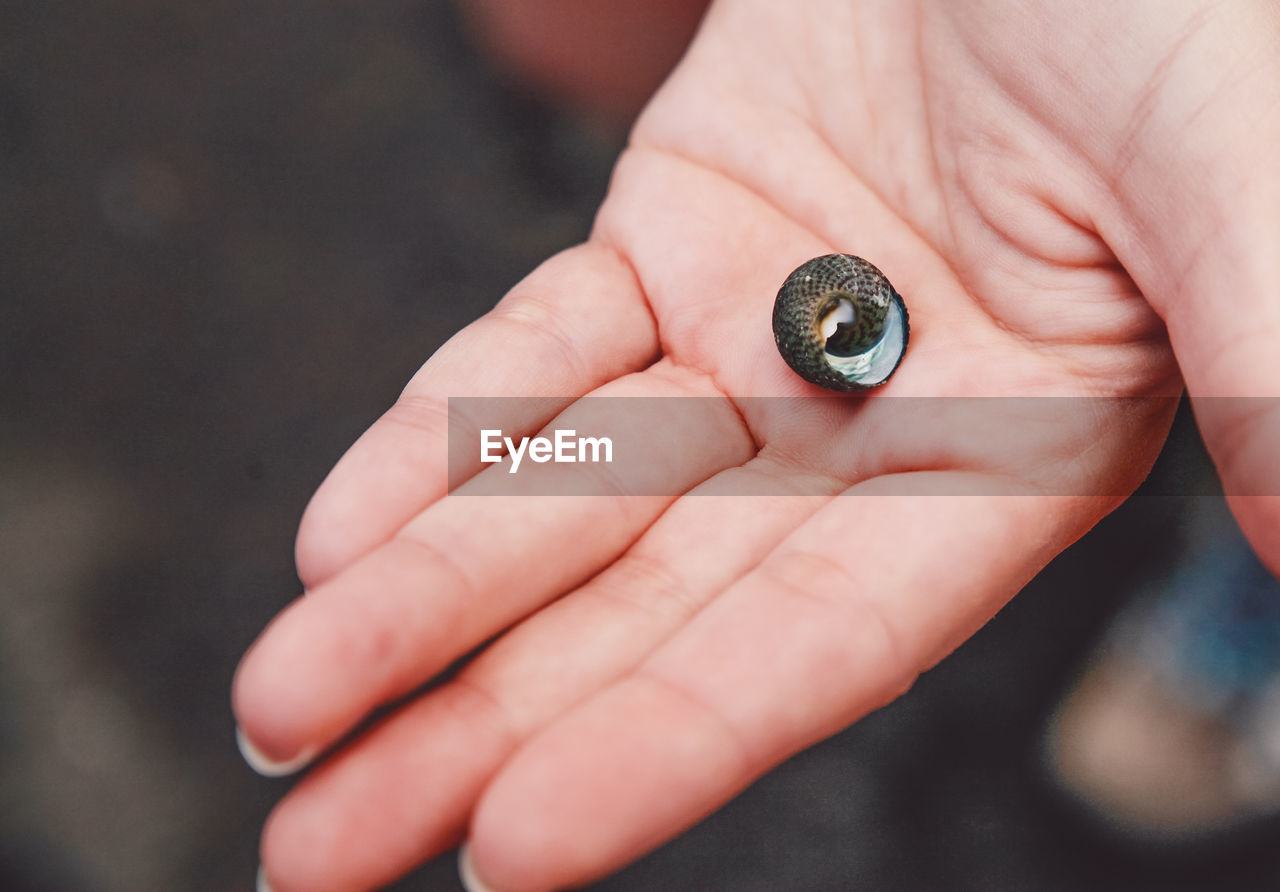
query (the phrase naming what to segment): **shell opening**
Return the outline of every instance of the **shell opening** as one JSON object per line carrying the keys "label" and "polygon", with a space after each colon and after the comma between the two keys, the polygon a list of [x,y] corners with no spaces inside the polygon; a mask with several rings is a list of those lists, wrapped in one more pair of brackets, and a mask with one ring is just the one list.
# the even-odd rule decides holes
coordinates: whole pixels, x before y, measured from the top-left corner
{"label": "shell opening", "polygon": [[[851,381],[866,386],[873,386],[887,380],[896,367],[905,348],[906,331],[903,310],[897,301],[890,301],[884,320],[882,338],[864,352],[853,356],[840,356],[824,351],[825,358],[831,368]],[[824,339],[831,336],[827,332],[828,322],[842,310],[838,306],[820,321]],[[852,321],[853,307],[849,304],[848,311],[851,318],[831,321],[831,333],[835,331],[838,324],[843,321]],[[848,303],[842,300],[841,305]]]}
{"label": "shell opening", "polygon": [[848,298],[840,298],[829,312],[821,318],[819,326],[821,337],[826,340],[836,333],[841,323],[851,324],[856,320],[856,314],[853,304]]}

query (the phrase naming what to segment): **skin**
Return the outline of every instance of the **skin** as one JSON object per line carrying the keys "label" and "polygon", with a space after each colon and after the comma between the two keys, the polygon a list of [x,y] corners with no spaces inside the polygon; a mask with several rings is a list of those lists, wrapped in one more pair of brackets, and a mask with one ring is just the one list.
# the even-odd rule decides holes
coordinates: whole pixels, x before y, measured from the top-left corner
{"label": "skin", "polygon": [[[308,594],[285,609],[247,653],[233,685],[239,726],[263,755],[281,761],[328,747],[378,705],[409,691],[485,640],[499,636],[454,679],[411,700],[323,762],[280,802],[263,832],[264,869],[276,891],[372,889],[466,838],[473,868],[493,889],[532,892],[583,883],[613,871],[696,822],[781,760],[891,700],[981,625],[1051,558],[1085,532],[1142,478],[1166,434],[1172,404],[1110,402],[1006,449],[952,442],[886,411],[882,396],[1174,395],[1185,381],[1228,492],[1273,492],[1280,418],[1269,401],[1208,403],[1210,396],[1276,396],[1280,385],[1280,186],[1272,156],[1280,138],[1280,22],[1270,1],[894,2],[724,0],[713,5],[690,51],[638,120],[589,241],[548,261],[429,360],[392,409],[345,456],[313,499],[301,526],[296,557]],[[752,490],[751,496],[445,499],[445,398],[462,395],[549,395],[573,419],[572,397],[584,394],[721,396],[725,411],[670,422],[703,446],[658,457],[667,492]],[[741,397],[818,395],[777,356],[767,319],[779,283],[800,261],[837,250],[872,258],[910,302],[913,340],[907,360],[872,399],[743,401]],[[1274,497],[1237,495],[1230,503],[1250,540],[1273,569],[1280,567],[1280,506]],[[503,430],[529,435],[553,420],[546,406],[511,409]],[[1019,429],[1012,402],[995,402],[994,429]],[[895,493],[875,501],[833,497],[847,491]],[[473,482],[499,487],[495,468]]]}
{"label": "skin", "polygon": [[614,129],[627,128],[680,58],[707,5],[707,0],[612,0],[606,4],[585,0],[460,0],[459,5],[474,38],[496,68],[509,73],[521,89],[539,92],[597,125]]}

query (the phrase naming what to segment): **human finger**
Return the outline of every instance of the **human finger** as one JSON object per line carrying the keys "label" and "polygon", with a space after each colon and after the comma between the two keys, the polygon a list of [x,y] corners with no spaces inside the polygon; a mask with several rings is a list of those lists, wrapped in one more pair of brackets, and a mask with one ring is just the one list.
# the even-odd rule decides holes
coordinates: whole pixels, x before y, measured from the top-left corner
{"label": "human finger", "polygon": [[[708,814],[777,762],[901,694],[915,677],[973,631],[1050,558],[1091,524],[1114,500],[995,494],[1003,484],[991,479],[989,495],[941,498],[932,495],[836,499],[783,543],[752,573],[728,590],[633,672],[578,707],[522,747],[485,790],[470,828],[470,850],[476,871],[496,891],[541,890],[577,885],[614,870]],[[917,481],[926,491],[939,483],[922,474]]]}
{"label": "human finger", "polygon": [[646,412],[627,412],[626,400],[580,400],[556,418],[555,428],[591,429],[605,411],[617,441],[636,441],[655,424],[663,430],[663,437],[649,437],[650,451],[634,468],[648,479],[620,480],[606,465],[575,465],[580,496],[528,495],[553,490],[556,465],[535,464],[512,476],[507,466],[492,466],[403,526],[394,538],[291,605],[273,621],[243,659],[232,688],[237,717],[249,746],[269,764],[294,763],[327,747],[375,707],[408,692],[516,620],[582,582],[624,550],[677,495],[719,471],[748,461],[755,447],[738,414],[701,375],[661,364],[603,387],[600,396],[667,396],[673,399],[650,401]]}
{"label": "human finger", "polygon": [[[487,420],[521,437],[538,429],[576,397],[653,362],[658,350],[653,320],[632,269],[618,253],[598,242],[587,242],[548,260],[512,289],[493,310],[451,338],[412,379],[396,403],[344,455],[315,494],[302,517],[296,545],[297,569],[306,587],[316,586],[393,536],[400,527],[447,491],[447,438],[449,397],[544,397],[504,401],[502,415]],[[475,458],[470,473],[480,468]]]}
{"label": "human finger", "polygon": [[669,508],[628,552],[584,586],[526,619],[491,645],[453,679],[387,719],[306,778],[275,808],[263,833],[262,860],[277,892],[300,888],[320,892],[371,888],[388,882],[417,863],[457,844],[482,787],[521,743],[577,702],[626,673],[827,500],[844,485],[816,473],[805,480],[777,463],[759,457],[743,467],[724,471]]}
{"label": "human finger", "polygon": [[1118,134],[1124,141],[1102,156],[1101,166],[1116,195],[1114,208],[1099,215],[1100,230],[1165,324],[1205,441],[1240,525],[1270,569],[1280,574],[1280,372],[1280,178],[1270,149],[1280,140],[1280,61],[1274,51],[1278,23],[1274,7],[1264,3],[1242,3],[1202,13],[1182,31],[1177,44],[1162,51],[1158,75],[1146,89],[1141,115]]}

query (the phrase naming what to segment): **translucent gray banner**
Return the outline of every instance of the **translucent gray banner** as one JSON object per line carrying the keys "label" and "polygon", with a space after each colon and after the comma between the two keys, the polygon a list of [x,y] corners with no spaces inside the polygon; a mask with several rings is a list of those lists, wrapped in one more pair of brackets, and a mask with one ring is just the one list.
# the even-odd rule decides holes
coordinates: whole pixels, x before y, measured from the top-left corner
{"label": "translucent gray banner", "polygon": [[[833,396],[812,398],[597,397],[577,398],[450,398],[448,423],[449,489],[455,495],[615,496],[742,495],[994,495],[1127,496],[1146,478],[1180,402],[1176,397],[1026,397],[926,398]],[[1280,495],[1280,460],[1280,443],[1254,444],[1229,484],[1230,495]],[[1280,400],[1265,398],[1212,398],[1195,400],[1196,417],[1244,430],[1263,414],[1280,408]],[[1162,480],[1158,495],[1210,495],[1216,487],[1201,473],[1174,474]]]}

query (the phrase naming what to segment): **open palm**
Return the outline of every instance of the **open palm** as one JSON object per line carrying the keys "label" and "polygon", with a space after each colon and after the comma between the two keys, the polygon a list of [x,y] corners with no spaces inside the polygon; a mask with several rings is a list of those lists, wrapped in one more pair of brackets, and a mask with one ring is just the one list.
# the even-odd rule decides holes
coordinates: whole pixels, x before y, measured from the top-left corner
{"label": "open palm", "polygon": [[[1145,476],[1171,419],[1172,401],[1116,399],[1176,395],[1184,374],[1194,395],[1275,395],[1280,311],[1274,298],[1280,191],[1267,159],[1280,134],[1279,28],[1261,2],[1205,12],[1197,1],[1117,4],[722,0],[713,7],[690,53],[639,120],[588,242],[547,262],[425,364],[395,407],[353,447],[311,503],[299,537],[298,568],[310,592],[278,616],[245,658],[234,688],[239,725],[263,760],[301,763],[339,739],[376,707],[410,692],[483,643],[494,639],[451,680],[411,700],[319,765],[277,808],[264,835],[265,868],[276,891],[369,889],[467,838],[474,867],[496,890],[543,890],[582,882],[614,870],[704,816],[776,763],[891,699],[972,632]],[[448,397],[550,397],[505,403],[499,426],[512,437],[575,424],[583,395],[705,397],[699,412],[645,420],[674,427],[652,461],[656,496],[603,491],[593,498],[447,495]],[[776,287],[800,261],[835,250],[863,255],[885,270],[911,309],[912,347],[893,380],[870,397],[827,397],[792,374],[775,350],[768,321]],[[1219,413],[1206,435],[1227,478],[1250,479],[1271,465],[1267,413]],[[1265,558],[1280,554],[1272,499],[1237,499],[1237,511]],[[958,437],[944,403],[895,397],[978,397],[986,437]],[[1089,410],[1027,424],[1028,397],[1089,397]],[[520,484],[476,457],[468,487],[497,493]]]}

